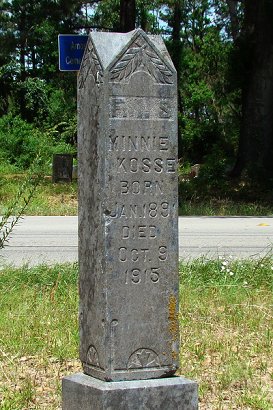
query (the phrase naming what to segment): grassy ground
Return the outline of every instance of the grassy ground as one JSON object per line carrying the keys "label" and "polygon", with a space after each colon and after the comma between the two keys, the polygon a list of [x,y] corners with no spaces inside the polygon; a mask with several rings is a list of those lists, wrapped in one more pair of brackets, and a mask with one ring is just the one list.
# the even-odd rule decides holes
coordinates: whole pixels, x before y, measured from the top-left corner
{"label": "grassy ground", "polygon": [[179,209],[179,216],[190,216],[266,216],[273,217],[273,206],[268,203],[264,203],[253,200],[251,201],[235,201],[229,198],[212,198],[208,199],[189,199],[181,201]]}
{"label": "grassy ground", "polygon": [[[41,182],[37,189],[33,198],[28,206],[27,206],[25,214],[28,215],[77,215],[77,182],[67,183],[52,183],[51,177],[46,177]],[[18,174],[19,175],[0,175],[0,214],[4,214],[9,204],[14,198],[25,177],[26,176]]]}
{"label": "grassy ground", "polygon": [[[256,262],[222,260],[207,262],[200,260],[180,265],[181,277],[180,295],[181,305],[181,374],[199,381],[200,409],[208,410],[251,409],[272,410],[273,376],[272,354],[273,322],[273,283],[272,279],[273,267],[272,259],[268,258]],[[1,410],[46,409],[59,409],[61,393],[60,382],[62,376],[79,371],[77,319],[78,300],[77,291],[77,264],[72,265],[57,265],[50,268],[42,266],[36,268],[6,269],[0,272],[0,342],[0,394]]]}

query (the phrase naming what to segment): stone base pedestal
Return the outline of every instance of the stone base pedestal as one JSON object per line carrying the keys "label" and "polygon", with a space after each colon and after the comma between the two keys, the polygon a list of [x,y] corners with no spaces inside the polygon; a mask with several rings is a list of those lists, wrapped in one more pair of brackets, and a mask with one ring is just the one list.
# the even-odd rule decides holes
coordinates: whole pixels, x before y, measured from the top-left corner
{"label": "stone base pedestal", "polygon": [[62,408],[64,410],[198,410],[198,402],[197,383],[186,379],[182,377],[173,377],[167,378],[132,381],[112,382],[105,382],[81,373],[63,378],[62,384],[63,401]]}

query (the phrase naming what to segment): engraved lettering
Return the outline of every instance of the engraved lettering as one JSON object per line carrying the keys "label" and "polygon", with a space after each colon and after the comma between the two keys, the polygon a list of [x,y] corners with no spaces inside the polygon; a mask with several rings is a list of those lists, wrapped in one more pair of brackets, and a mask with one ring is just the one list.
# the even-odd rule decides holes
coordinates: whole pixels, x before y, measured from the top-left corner
{"label": "engraved lettering", "polygon": [[160,261],[164,261],[167,260],[167,247],[165,246],[160,246],[158,249],[159,255],[159,257],[158,255]]}
{"label": "engraved lettering", "polygon": [[151,137],[150,136],[144,137],[146,136],[141,136],[140,139],[140,145],[141,151],[149,151],[153,150],[157,143],[156,138],[155,136]]}
{"label": "engraved lettering", "polygon": [[154,239],[157,237],[156,226],[152,225],[138,225],[128,226],[126,225],[122,227],[122,239]]}
{"label": "engraved lettering", "polygon": [[136,284],[141,282],[140,271],[139,269],[133,269],[132,272],[132,282]]}
{"label": "engraved lettering", "polygon": [[151,268],[151,273],[150,277],[152,282],[155,283],[157,283],[159,280],[159,269],[157,268]]}
{"label": "engraved lettering", "polygon": [[162,172],[163,168],[163,163],[162,159],[158,158],[153,162],[155,162],[155,166],[154,170],[157,172],[160,172],[158,173]]}
{"label": "engraved lettering", "polygon": [[152,185],[151,181],[144,181],[144,192],[147,193],[147,192],[152,193],[151,190],[152,192]]}
{"label": "engraved lettering", "polygon": [[[155,201],[150,203],[138,204],[120,204],[116,203],[115,208],[110,211],[108,211],[107,215],[112,218],[137,219],[137,218],[144,219],[148,217],[156,218],[158,217],[167,218],[171,215],[171,211],[175,214],[175,204],[170,205],[168,202],[164,202],[157,204]],[[128,193],[128,182],[122,180],[122,193]],[[152,186],[151,181],[145,181],[144,194],[148,192]],[[154,192],[150,191],[151,195]]]}
{"label": "engraved lettering", "polygon": [[122,170],[126,173],[127,172],[124,164],[125,160],[125,158],[118,158],[118,170],[120,169],[124,169]]}
{"label": "engraved lettering", "polygon": [[148,259],[148,257],[149,249],[144,249],[146,248],[142,249],[139,251],[143,253],[143,260],[145,263]]}
{"label": "engraved lettering", "polygon": [[119,248],[119,259],[121,262],[125,262],[127,260],[126,255],[126,251],[128,250],[124,247],[120,247],[122,248]]}
{"label": "engraved lettering", "polygon": [[173,120],[174,118],[172,111],[172,104],[171,100],[167,99],[162,99],[155,97],[122,97],[112,96],[110,100],[110,117],[115,120],[118,119],[126,119],[145,120],[150,119],[163,121],[166,120]]}
{"label": "engraved lettering", "polygon": [[147,283],[158,283],[160,278],[160,269],[157,267],[153,267],[142,270],[138,268],[128,269],[125,272],[125,284],[129,284],[130,283],[134,284]]}
{"label": "engraved lettering", "polygon": [[132,194],[139,194],[140,192],[140,185],[139,181],[135,181],[133,182],[132,183]]}
{"label": "engraved lettering", "polygon": [[115,118],[125,118],[127,117],[126,106],[126,102],[125,98],[121,97],[116,97],[111,99],[112,103],[111,105],[112,117]]}
{"label": "engraved lettering", "polygon": [[122,231],[122,239],[128,239],[130,236],[130,230],[129,226],[123,226]]}
{"label": "engraved lettering", "polygon": [[135,249],[137,248],[132,249],[128,249],[125,247],[120,247],[119,250],[119,261],[122,262],[145,262],[149,261],[149,251],[151,251],[147,248]]}
{"label": "engraved lettering", "polygon": [[163,190],[162,183],[158,181],[131,181],[133,182],[125,181],[120,181],[120,193],[124,195],[130,194],[139,195],[137,194],[148,195],[163,195]]}
{"label": "engraved lettering", "polygon": [[148,173],[149,171],[150,173],[151,161],[149,158],[145,158],[142,160],[143,164],[143,171]]}
{"label": "engraved lettering", "polygon": [[130,171],[134,173],[137,172],[138,172],[138,159],[136,158],[131,158],[130,161]]}
{"label": "engraved lettering", "polygon": [[118,136],[112,137],[110,136],[109,138],[110,142],[109,147],[109,151],[113,151],[117,149],[117,144],[118,146],[117,140],[118,142]]}
{"label": "engraved lettering", "polygon": [[159,181],[155,181],[155,193],[158,193],[163,194],[163,190],[161,184],[160,185]]}
{"label": "engraved lettering", "polygon": [[128,194],[128,190],[129,190],[128,186],[128,182],[126,181],[121,181],[121,194]]}
{"label": "engraved lettering", "polygon": [[128,149],[129,151],[133,150],[138,151],[138,140],[137,136],[131,137],[133,136],[129,136],[128,139],[129,146]]}
{"label": "engraved lettering", "polygon": [[125,206],[122,206],[120,214],[120,217],[125,217]]}
{"label": "engraved lettering", "polygon": [[165,151],[169,150],[170,142],[169,136],[157,136],[153,135],[149,136],[141,135],[140,136],[134,135],[135,136],[127,135],[123,135],[121,136],[109,136],[109,148],[108,146],[109,151],[124,152],[152,152]]}
{"label": "engraved lettering", "polygon": [[139,234],[139,238],[146,238],[146,226],[139,226],[139,230],[138,228]]}
{"label": "engraved lettering", "polygon": [[132,249],[131,254],[132,252],[132,256],[131,257],[133,262],[139,261],[138,260],[139,257],[138,256],[138,251],[136,249]]}
{"label": "engraved lettering", "polygon": [[144,158],[140,159],[140,158],[133,157],[131,158],[117,158],[117,164],[118,172],[121,173],[121,172],[125,173],[129,172],[134,173],[141,171],[145,173],[148,173],[153,170],[157,173],[163,173],[161,172],[171,173],[175,172],[175,168],[176,160],[171,158],[165,159],[160,158],[156,158],[152,160],[148,158]]}
{"label": "engraved lettering", "polygon": [[149,215],[151,218],[155,218],[157,215],[157,204],[155,203],[150,203],[149,206]]}
{"label": "engraved lettering", "polygon": [[175,172],[175,168],[176,160],[174,159],[167,159],[166,161],[167,167],[166,172],[169,173],[173,173]]}
{"label": "engraved lettering", "polygon": [[167,202],[162,202],[161,207],[162,207],[162,211],[161,216],[165,218],[169,216],[170,214],[170,210],[169,203]]}
{"label": "engraved lettering", "polygon": [[162,118],[167,119],[171,118],[171,106],[169,102],[165,100],[166,101],[160,101],[160,103],[159,110],[160,108],[159,117]]}
{"label": "engraved lettering", "polygon": [[159,141],[160,147],[159,149],[162,151],[168,150],[169,148],[169,141],[168,137],[159,137]]}

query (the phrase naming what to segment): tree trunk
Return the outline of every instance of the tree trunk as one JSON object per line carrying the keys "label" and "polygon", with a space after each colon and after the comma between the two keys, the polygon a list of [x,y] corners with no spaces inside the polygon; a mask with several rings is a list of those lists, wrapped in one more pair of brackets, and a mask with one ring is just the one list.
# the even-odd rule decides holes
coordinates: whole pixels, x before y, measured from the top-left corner
{"label": "tree trunk", "polygon": [[[178,111],[182,112],[183,109],[179,84],[180,84],[181,71],[182,57],[182,53],[183,47],[180,36],[181,26],[182,22],[183,4],[182,0],[175,0],[173,7],[173,14],[172,19],[169,23],[172,28],[172,41],[171,54],[172,60],[177,72],[178,90]],[[178,131],[178,157],[182,158],[183,155],[181,139],[182,138],[180,128],[179,126]]]}
{"label": "tree trunk", "polygon": [[231,24],[231,32],[233,40],[234,41],[236,41],[239,35],[239,22],[238,18],[237,11],[238,0],[226,0],[229,12]]}
{"label": "tree trunk", "polygon": [[120,31],[123,32],[128,32],[135,29],[136,11],[136,1],[134,0],[120,0]]}
{"label": "tree trunk", "polygon": [[237,161],[233,170],[232,176],[239,176],[244,168],[247,170],[249,176],[254,180],[266,183],[273,175],[273,73],[273,4],[272,0],[247,0],[245,3],[245,18],[244,22],[241,52],[245,57],[244,66],[244,82],[242,90],[242,121]]}

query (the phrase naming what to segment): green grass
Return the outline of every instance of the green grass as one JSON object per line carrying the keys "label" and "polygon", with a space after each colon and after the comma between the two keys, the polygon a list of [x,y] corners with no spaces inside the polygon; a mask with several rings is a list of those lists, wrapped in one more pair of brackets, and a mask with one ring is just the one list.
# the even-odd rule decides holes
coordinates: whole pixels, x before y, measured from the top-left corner
{"label": "green grass", "polygon": [[[220,259],[216,261],[195,260],[180,265],[180,284],[181,364],[180,373],[199,382],[200,410],[234,409],[254,409],[267,410],[272,409],[273,371],[272,363],[273,315],[273,260],[268,257],[258,261],[236,261]],[[60,380],[63,375],[80,371],[80,364],[78,360],[78,297],[77,286],[78,276],[76,263],[51,267],[43,266],[32,268],[24,267],[19,269],[7,268],[0,271],[0,367],[0,410],[44,409],[59,410],[61,393]]]}
{"label": "green grass", "polygon": [[77,264],[57,265],[53,267],[41,266],[34,268],[24,267],[20,269],[6,268],[0,272],[0,290],[1,294],[0,309],[0,363],[1,367],[0,378],[0,410],[43,409],[56,409],[60,402],[60,375],[64,372],[69,373],[69,369],[74,367],[78,353],[78,322]]}
{"label": "green grass", "polygon": [[192,200],[190,199],[181,201],[179,208],[179,215],[182,216],[273,216],[273,209],[272,204],[255,201],[243,201],[242,199],[239,201],[232,200],[228,198],[212,198],[210,199],[204,199]]}
{"label": "green grass", "polygon": [[[35,193],[35,194],[30,203],[26,208],[25,215],[77,215],[77,183],[73,181],[72,183],[52,183],[51,177],[47,177],[42,180]],[[0,207],[0,214],[4,214],[10,202],[12,202],[24,178],[23,174],[11,175],[6,176],[0,175],[0,196],[1,200]]]}
{"label": "green grass", "polygon": [[234,179],[229,179],[221,173],[217,173],[213,168],[208,169],[204,166],[201,170],[198,178],[185,179],[181,173],[179,177],[179,214],[187,216],[202,216],[273,216],[273,199],[272,186],[267,187],[249,180],[245,177]]}
{"label": "green grass", "polygon": [[259,261],[237,261],[223,260],[206,262],[202,260],[196,261],[181,265],[181,277],[180,298],[182,343],[181,348],[181,372],[190,377],[199,381],[200,409],[259,409],[268,410],[272,409],[273,373],[272,361],[273,341],[273,261],[270,257]]}

